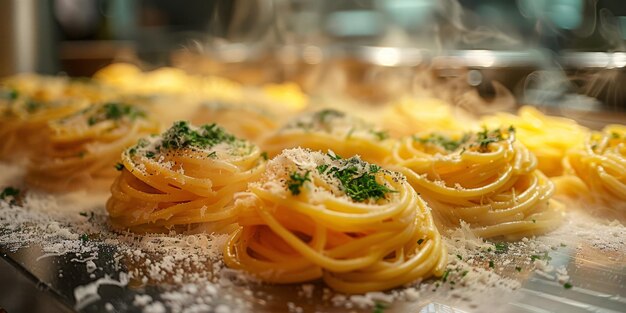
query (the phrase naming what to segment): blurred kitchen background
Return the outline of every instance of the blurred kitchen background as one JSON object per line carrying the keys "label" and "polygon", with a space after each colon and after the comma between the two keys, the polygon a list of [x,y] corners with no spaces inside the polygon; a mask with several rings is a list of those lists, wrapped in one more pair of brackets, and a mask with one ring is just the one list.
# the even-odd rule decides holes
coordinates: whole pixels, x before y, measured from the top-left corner
{"label": "blurred kitchen background", "polygon": [[[89,76],[111,62],[131,62],[146,70],[164,66],[176,66],[196,74],[219,75],[247,84],[293,81],[311,95],[342,96],[369,103],[382,103],[402,93],[428,92],[458,105],[470,101],[527,103],[584,110],[626,111],[626,0],[440,0],[184,0],[0,0],[0,77],[26,71],[74,76]],[[475,90],[475,99],[457,90]]]}

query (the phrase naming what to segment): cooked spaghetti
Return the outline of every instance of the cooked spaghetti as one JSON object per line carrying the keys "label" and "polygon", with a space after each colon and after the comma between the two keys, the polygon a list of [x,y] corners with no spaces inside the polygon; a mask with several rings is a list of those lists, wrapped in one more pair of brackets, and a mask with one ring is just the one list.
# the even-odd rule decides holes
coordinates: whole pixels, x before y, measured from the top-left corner
{"label": "cooked spaghetti", "polygon": [[0,160],[33,152],[31,148],[41,145],[40,134],[46,127],[49,121],[68,116],[87,107],[94,101],[105,99],[105,93],[101,86],[81,81],[75,81],[61,77],[51,77],[28,74],[8,78],[1,83],[0,90],[0,136],[4,139],[0,143]]}
{"label": "cooked spaghetti", "polygon": [[380,162],[389,154],[392,144],[386,131],[378,129],[362,120],[340,111],[329,109],[306,113],[294,118],[276,132],[263,141],[262,146],[268,153],[272,157],[279,154],[285,149],[299,147],[322,151],[331,150],[342,157],[350,157],[358,154],[366,161],[375,163]]}
{"label": "cooked spaghetti", "polygon": [[232,205],[234,194],[245,189],[248,182],[261,174],[265,163],[258,147],[246,141],[236,138],[215,124],[196,127],[180,120],[160,136],[147,137],[122,153],[121,173],[111,187],[111,196],[106,205],[112,225],[118,229],[127,229],[137,232],[161,232],[169,229],[186,230],[205,224],[207,230],[220,230],[234,222],[237,212],[236,208]]}
{"label": "cooked spaghetti", "polygon": [[513,128],[506,129],[484,130],[479,133],[450,135],[435,133],[404,138],[395,147],[389,162],[399,166],[411,184],[432,207],[436,220],[444,227],[458,226],[460,220],[468,222],[478,236],[489,238],[501,236],[511,238],[543,233],[559,225],[561,203],[551,199],[555,186],[543,173],[536,169],[537,161],[533,154],[521,144],[515,141],[515,133]]}
{"label": "cooked spaghetti", "polygon": [[206,102],[192,115],[191,122],[195,124],[213,123],[217,123],[228,131],[236,136],[249,140],[256,143],[263,135],[273,131],[278,127],[277,118],[270,112],[257,107],[256,106],[221,102]]}
{"label": "cooked spaghetti", "polygon": [[570,151],[564,160],[565,172],[564,176],[555,179],[559,194],[564,194],[576,199],[586,200],[593,205],[593,209],[609,217],[617,217],[626,220],[626,125],[608,125],[600,132],[594,132],[590,135],[582,148]]}
{"label": "cooked spaghetti", "polygon": [[482,123],[489,127],[497,127],[500,125],[513,125],[516,129],[516,138],[537,156],[538,162],[538,169],[550,177],[561,175],[563,172],[562,160],[568,150],[574,148],[581,148],[589,133],[588,129],[569,119],[561,117],[547,116],[543,114],[535,108],[530,106],[524,106],[519,110],[517,115],[506,113],[499,113],[483,118]]}
{"label": "cooked spaghetti", "polygon": [[260,180],[250,184],[248,192],[240,194],[236,202],[241,211],[238,221],[241,226],[231,237],[225,249],[224,259],[227,266],[244,270],[265,281],[275,283],[291,283],[311,281],[321,278],[334,290],[347,293],[360,293],[393,288],[425,277],[442,275],[447,261],[447,255],[440,235],[434,225],[429,208],[399,173],[388,171],[355,157],[340,160],[336,155],[301,149],[289,149],[267,163],[267,169]]}
{"label": "cooked spaghetti", "polygon": [[145,111],[139,107],[128,104],[113,102],[109,102],[90,107],[71,116],[50,122],[47,133],[41,134],[43,141],[41,150],[33,156],[28,168],[26,179],[30,185],[50,191],[66,191],[92,187],[98,189],[110,185],[116,174],[115,166],[119,161],[119,155],[126,148],[132,145],[142,137],[159,131],[157,124],[149,120]]}
{"label": "cooked spaghetti", "polygon": [[390,134],[394,137],[398,137],[407,136],[418,132],[444,130],[457,130],[461,131],[470,129],[473,123],[468,114],[458,108],[455,108],[443,101],[433,98],[417,98],[403,97],[388,106],[383,114],[382,122],[385,128],[389,130]]}

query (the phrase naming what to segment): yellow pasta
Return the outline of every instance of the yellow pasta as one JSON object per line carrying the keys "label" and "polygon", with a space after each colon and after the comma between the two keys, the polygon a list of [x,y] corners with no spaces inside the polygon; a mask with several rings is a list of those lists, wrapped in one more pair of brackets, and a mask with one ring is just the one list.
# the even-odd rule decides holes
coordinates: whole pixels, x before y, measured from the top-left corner
{"label": "yellow pasta", "polygon": [[270,161],[261,179],[250,184],[248,192],[239,195],[235,205],[242,210],[237,220],[242,227],[232,234],[224,252],[225,263],[231,267],[244,270],[265,281],[279,284],[311,281],[321,278],[334,290],[347,293],[360,293],[393,288],[423,278],[442,275],[447,261],[447,254],[440,235],[434,225],[429,208],[399,173],[391,172],[353,157],[349,159],[338,159],[335,155],[301,149],[289,149]]}
{"label": "yellow pasta", "polygon": [[133,64],[117,63],[108,66],[98,71],[94,76],[94,80],[115,88],[126,94],[158,95],[173,95],[205,100],[207,99],[225,101],[242,101],[242,86],[235,82],[223,78],[211,76],[203,76],[189,75],[180,69],[168,67],[164,67],[153,71],[143,72]]}
{"label": "yellow pasta", "polygon": [[83,81],[72,80],[62,77],[50,77],[31,74],[23,74],[3,80],[0,87],[0,135],[4,139],[0,143],[0,160],[31,153],[37,149],[31,149],[40,145],[40,133],[44,131],[49,121],[68,116],[87,107],[95,101],[101,101],[107,98],[108,89],[102,86]]}
{"label": "yellow pasta", "polygon": [[468,114],[460,109],[454,107],[443,101],[433,98],[419,98],[403,97],[388,106],[382,116],[383,126],[387,129],[393,137],[400,137],[410,135],[419,132],[441,130],[467,130],[471,128],[473,123]]}
{"label": "yellow pasta", "polygon": [[111,196],[106,206],[112,225],[118,229],[140,232],[161,232],[169,229],[186,230],[202,226],[208,232],[221,230],[233,223],[238,211],[233,205],[233,195],[237,192],[245,190],[247,183],[260,175],[264,168],[265,163],[257,146],[233,136],[215,124],[196,127],[180,120],[160,136],[147,137],[122,153],[123,168],[111,188]]}
{"label": "yellow pasta", "polygon": [[460,220],[468,222],[476,234],[482,237],[501,237],[514,238],[543,233],[556,227],[560,221],[561,203],[551,199],[555,185],[540,171],[536,169],[537,163],[533,154],[521,144],[515,141],[515,131],[511,128],[507,129],[484,130],[477,133],[463,135],[459,133],[450,135],[435,133],[404,138],[395,147],[389,163],[399,166],[411,184],[432,207],[436,220],[444,227],[457,227]]}
{"label": "yellow pasta", "polygon": [[276,132],[264,140],[261,145],[268,153],[272,157],[281,153],[284,149],[298,147],[322,151],[331,150],[340,156],[347,157],[358,155],[368,162],[379,163],[390,153],[391,143],[386,132],[376,128],[362,120],[340,111],[328,109],[315,112],[309,112],[294,118]]}
{"label": "yellow pasta", "polygon": [[217,123],[236,136],[249,140],[253,142],[258,142],[263,135],[273,131],[278,127],[277,118],[271,112],[262,109],[255,106],[238,104],[231,104],[220,102],[209,102],[202,105],[191,118],[191,122],[195,124],[212,123]]}
{"label": "yellow pasta", "polygon": [[30,185],[50,191],[65,191],[83,188],[94,188],[98,189],[104,186],[108,186],[116,175],[114,166],[119,160],[120,153],[126,148],[134,144],[139,138],[159,131],[157,124],[148,119],[147,114],[143,109],[132,105],[114,102],[109,102],[96,105],[62,119],[51,121],[48,129],[40,134],[43,139],[41,151],[33,156],[28,168],[26,179]]}
{"label": "yellow pasta", "polygon": [[547,116],[543,114],[535,108],[530,106],[523,106],[516,116],[508,113],[500,113],[482,118],[482,123],[488,127],[497,127],[501,125],[513,125],[516,129],[516,138],[537,156],[538,162],[538,168],[549,177],[561,175],[563,172],[562,160],[568,150],[574,148],[581,148],[590,131],[584,127],[569,119],[561,117]]}
{"label": "yellow pasta", "polygon": [[608,125],[600,132],[593,132],[588,138],[582,148],[570,150],[564,161],[565,173],[562,177],[554,178],[559,193],[578,200],[587,201],[593,211],[596,211],[608,217],[626,219],[626,125]]}

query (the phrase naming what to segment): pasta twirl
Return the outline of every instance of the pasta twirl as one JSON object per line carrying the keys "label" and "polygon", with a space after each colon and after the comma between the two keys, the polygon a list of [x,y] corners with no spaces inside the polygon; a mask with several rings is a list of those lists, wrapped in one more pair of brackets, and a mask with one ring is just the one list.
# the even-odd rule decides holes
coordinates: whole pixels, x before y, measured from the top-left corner
{"label": "pasta twirl", "polygon": [[283,149],[299,147],[323,151],[332,150],[341,156],[350,156],[359,155],[368,162],[380,162],[390,153],[391,143],[386,132],[375,128],[364,121],[337,110],[325,109],[320,111],[307,113],[293,119],[275,133],[271,135],[263,141],[262,146],[268,153],[272,157],[279,154]]}
{"label": "pasta twirl", "polygon": [[245,189],[248,182],[259,176],[265,164],[258,147],[246,141],[236,138],[215,124],[195,127],[180,120],[160,136],[144,138],[136,145],[122,152],[123,169],[111,187],[111,196],[106,205],[113,227],[120,229],[128,229],[138,232],[158,232],[174,228],[183,230],[202,225],[206,231],[220,230],[234,222],[237,211],[232,204],[234,194]]}
{"label": "pasta twirl", "polygon": [[588,129],[567,118],[550,116],[546,116],[532,106],[525,106],[519,109],[518,115],[514,115],[507,113],[498,113],[494,115],[483,118],[482,121],[487,127],[497,127],[500,125],[513,125],[516,129],[516,138],[537,156],[538,162],[538,168],[549,177],[561,175],[563,172],[562,160],[568,150],[574,148],[581,148],[589,133]]}
{"label": "pasta twirl", "polygon": [[132,105],[114,102],[110,102],[96,105],[67,117],[50,122],[47,134],[42,145],[43,149],[37,154],[33,156],[28,168],[26,179],[29,184],[49,191],[64,191],[90,187],[96,188],[109,185],[116,174],[114,166],[119,160],[120,153],[127,147],[132,145],[140,138],[149,134],[158,132],[158,125],[147,117],[147,113],[142,109]]}
{"label": "pasta twirl", "polygon": [[600,132],[593,132],[582,148],[570,150],[564,161],[565,175],[554,179],[559,193],[567,195],[573,198],[581,198],[593,204],[593,208],[604,215],[626,219],[626,125],[608,125]]}
{"label": "pasta twirl", "polygon": [[411,184],[427,201],[432,206],[436,220],[444,226],[458,226],[460,220],[467,222],[480,237],[497,237],[501,236],[513,238],[546,232],[559,224],[561,204],[551,198],[554,191],[554,184],[542,173],[536,169],[537,161],[533,154],[521,144],[515,142],[515,131],[511,129],[484,130],[475,134],[455,135],[433,134],[408,137],[398,143],[389,162],[402,167],[400,171],[404,173]]}
{"label": "pasta twirl", "polygon": [[0,135],[3,139],[0,145],[0,160],[33,152],[31,148],[40,145],[40,132],[44,131],[50,121],[68,116],[85,108],[95,101],[102,101],[107,98],[108,89],[96,84],[80,81],[76,81],[61,77],[51,77],[27,74],[12,77],[2,81],[0,88]]}
{"label": "pasta twirl", "polygon": [[249,185],[248,192],[241,194],[235,205],[242,208],[238,221],[241,226],[231,237],[225,249],[224,258],[228,266],[246,271],[268,282],[279,283],[305,282],[321,278],[333,289],[347,293],[359,293],[392,288],[432,275],[441,276],[448,258],[440,235],[435,227],[428,207],[399,173],[387,171],[354,157],[349,159],[338,159],[336,155],[300,149],[289,149],[270,161],[261,179]]}

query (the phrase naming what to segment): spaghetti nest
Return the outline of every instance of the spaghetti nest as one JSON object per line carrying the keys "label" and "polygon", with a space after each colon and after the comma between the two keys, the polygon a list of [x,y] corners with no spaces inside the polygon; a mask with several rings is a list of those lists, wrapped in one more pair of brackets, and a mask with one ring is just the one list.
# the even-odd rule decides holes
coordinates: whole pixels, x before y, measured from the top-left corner
{"label": "spaghetti nest", "polygon": [[129,229],[136,232],[160,232],[172,229],[183,230],[202,225],[206,231],[218,231],[231,224],[238,211],[232,204],[234,194],[245,189],[248,182],[259,176],[263,170],[265,162],[258,147],[246,141],[237,138],[215,124],[194,127],[187,122],[179,121],[161,135],[144,138],[135,145],[122,153],[121,173],[111,187],[111,196],[106,205],[112,225],[119,229]]}
{"label": "spaghetti nest", "polygon": [[538,168],[549,177],[562,175],[563,171],[562,161],[567,151],[573,148],[581,148],[590,131],[573,120],[561,117],[546,116],[535,108],[530,106],[523,106],[519,111],[517,115],[506,113],[498,113],[494,115],[483,118],[482,122],[489,127],[497,127],[500,125],[513,125],[516,129],[516,138],[537,156],[538,162]]}
{"label": "spaghetti nest", "polygon": [[271,157],[279,154],[285,149],[299,147],[322,151],[333,150],[339,155],[348,156],[360,155],[363,159],[369,162],[380,163],[390,152],[392,144],[385,131],[378,129],[362,120],[340,111],[328,109],[306,113],[293,119],[275,133],[264,140],[262,145]]}
{"label": "spaghetti nest", "polygon": [[626,125],[608,125],[600,132],[594,132],[590,135],[582,148],[571,150],[564,160],[565,175],[555,179],[559,193],[568,195],[575,198],[582,198],[593,205],[594,209],[602,213],[608,213],[608,217],[616,217],[626,220]]}
{"label": "spaghetti nest", "polygon": [[60,77],[51,77],[27,74],[15,76],[2,81],[0,85],[0,135],[3,139],[0,143],[0,159],[6,159],[13,156],[27,155],[34,152],[32,148],[40,145],[40,132],[44,130],[50,121],[68,116],[85,108],[95,101],[100,101],[106,98],[107,89],[99,85],[81,81],[76,81]]}
{"label": "spaghetti nest", "polygon": [[277,118],[268,110],[253,105],[236,103],[229,103],[213,101],[203,103],[194,114],[191,121],[194,123],[217,123],[236,136],[255,142],[264,134],[273,131],[278,127]]}
{"label": "spaghetti nest", "polygon": [[241,194],[235,205],[242,208],[238,221],[241,227],[232,234],[224,253],[225,263],[231,267],[244,270],[265,281],[275,283],[292,283],[309,281],[321,278],[334,290],[347,293],[359,293],[389,289],[426,277],[441,275],[447,262],[447,254],[428,207],[399,173],[388,171],[355,157],[340,160],[334,153],[325,154],[297,148],[287,150],[269,162],[265,172],[260,180],[249,185],[248,192]]}
{"label": "spaghetti nest", "polygon": [[561,203],[550,199],[555,190],[554,185],[543,173],[536,169],[537,161],[533,154],[522,145],[516,142],[514,128],[505,129],[485,130],[477,133],[451,136],[436,133],[405,138],[396,145],[389,162],[401,167],[400,171],[406,175],[409,182],[427,201],[432,206],[436,220],[445,227],[457,227],[460,220],[468,222],[478,236],[516,238],[545,232],[557,226],[560,221]]}
{"label": "spaghetti nest", "polygon": [[158,125],[148,119],[146,112],[139,107],[122,103],[110,102],[93,106],[65,118],[51,121],[43,143],[43,150],[32,158],[28,168],[26,179],[29,184],[49,191],[64,191],[88,187],[99,187],[108,186],[117,174],[114,167],[119,160],[120,153],[126,148],[132,145],[140,138],[152,133],[158,133]]}

